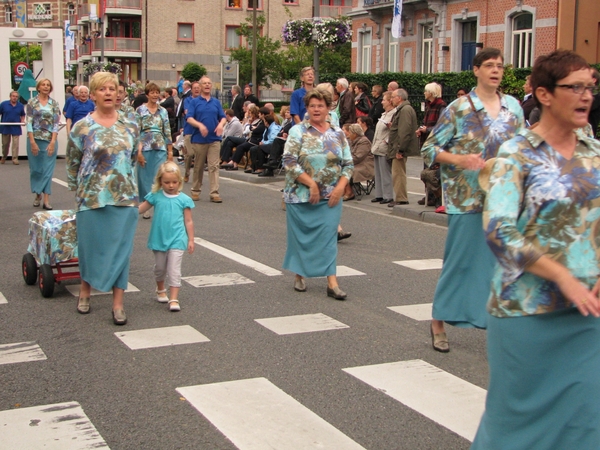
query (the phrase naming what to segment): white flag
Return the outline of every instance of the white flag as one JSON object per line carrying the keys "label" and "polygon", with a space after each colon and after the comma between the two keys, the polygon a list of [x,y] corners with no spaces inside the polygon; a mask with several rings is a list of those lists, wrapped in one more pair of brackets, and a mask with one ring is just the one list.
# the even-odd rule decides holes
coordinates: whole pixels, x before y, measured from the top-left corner
{"label": "white flag", "polygon": [[394,9],[392,25],[391,29],[393,38],[398,38],[401,36],[402,28],[402,0],[394,0]]}

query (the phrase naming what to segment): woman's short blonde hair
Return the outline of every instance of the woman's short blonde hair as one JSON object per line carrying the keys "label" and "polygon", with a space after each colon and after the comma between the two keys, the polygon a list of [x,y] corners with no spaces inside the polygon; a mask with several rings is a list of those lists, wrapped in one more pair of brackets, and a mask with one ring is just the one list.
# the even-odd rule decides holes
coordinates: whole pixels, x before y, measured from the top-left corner
{"label": "woman's short blonde hair", "polygon": [[179,183],[178,192],[182,191],[183,183],[183,177],[180,170],[178,166],[175,162],[171,161],[167,161],[160,166],[155,177],[154,183],[152,187],[152,192],[158,192],[162,187],[162,176],[166,173],[173,173],[177,174]]}
{"label": "woman's short blonde hair", "polygon": [[39,89],[42,83],[47,81],[49,83],[50,87],[50,92],[54,91],[53,90],[53,85],[51,81],[47,78],[41,78],[36,84],[36,89],[39,93]]}
{"label": "woman's short blonde hair", "polygon": [[333,85],[330,83],[319,83],[316,87],[316,89],[325,90],[327,90],[333,97],[333,95],[335,91]]}
{"label": "woman's short blonde hair", "polygon": [[253,117],[258,118],[260,109],[259,108],[259,107],[253,104],[251,104],[247,109],[248,114],[252,116]]}
{"label": "woman's short blonde hair", "polygon": [[316,99],[320,101],[324,101],[327,107],[330,108],[332,103],[332,95],[328,90],[316,88],[307,93],[304,98],[304,103],[307,109],[312,98]]}
{"label": "woman's short blonde hair", "polygon": [[442,95],[442,90],[440,85],[436,83],[430,83],[426,85],[424,90],[434,96],[434,98],[440,98]]}
{"label": "woman's short blonde hair", "polygon": [[119,83],[117,75],[113,73],[109,72],[98,72],[94,74],[90,80],[89,87],[91,94],[106,84],[111,83],[115,85],[115,89],[118,89]]}
{"label": "woman's short blonde hair", "polygon": [[356,124],[350,124],[348,130],[349,132],[354,134],[357,136],[364,136],[364,132],[362,128],[359,124],[355,123]]}

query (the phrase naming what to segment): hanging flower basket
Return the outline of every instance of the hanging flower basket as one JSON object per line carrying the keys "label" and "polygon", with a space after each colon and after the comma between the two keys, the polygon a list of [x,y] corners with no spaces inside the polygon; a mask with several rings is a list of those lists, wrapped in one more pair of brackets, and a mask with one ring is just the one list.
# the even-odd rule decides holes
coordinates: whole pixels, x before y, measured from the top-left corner
{"label": "hanging flower basket", "polygon": [[122,71],[121,66],[118,64],[109,62],[105,63],[99,62],[91,63],[84,66],[84,74],[89,77],[93,75],[98,72],[110,72],[116,74],[120,74]]}
{"label": "hanging flower basket", "polygon": [[296,43],[297,44],[314,44],[320,49],[325,49],[344,44],[351,40],[352,34],[351,25],[349,21],[345,19],[328,19],[316,18],[314,19],[304,19],[287,21],[284,25],[282,32],[282,38],[286,44]]}

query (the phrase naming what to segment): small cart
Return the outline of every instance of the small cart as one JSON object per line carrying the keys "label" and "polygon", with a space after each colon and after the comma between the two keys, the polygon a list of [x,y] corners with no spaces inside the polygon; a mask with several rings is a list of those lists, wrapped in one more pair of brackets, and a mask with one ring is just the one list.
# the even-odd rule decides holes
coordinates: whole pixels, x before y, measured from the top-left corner
{"label": "small cart", "polygon": [[53,295],[55,283],[67,280],[80,279],[80,274],[78,270],[76,224],[75,211],[69,210],[58,210],[54,211],[46,211],[35,213],[29,221],[29,244],[27,252],[22,259],[22,272],[25,283],[32,286],[38,281],[39,288],[43,297],[47,298]]}

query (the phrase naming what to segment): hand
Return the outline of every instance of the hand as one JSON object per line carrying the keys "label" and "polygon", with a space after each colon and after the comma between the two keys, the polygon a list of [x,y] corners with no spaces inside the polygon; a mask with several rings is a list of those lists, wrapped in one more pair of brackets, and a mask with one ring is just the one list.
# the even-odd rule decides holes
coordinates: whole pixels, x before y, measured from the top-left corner
{"label": "hand", "polygon": [[141,153],[141,151],[138,155],[137,160],[141,167],[145,167],[146,160],[145,159]]}
{"label": "hand", "polygon": [[320,200],[320,191],[318,185],[314,182],[309,188],[310,190],[309,203],[313,204],[317,204]]}
{"label": "hand", "polygon": [[50,140],[47,151],[48,156],[52,156],[54,152],[55,148],[55,141]]}
{"label": "hand", "polygon": [[597,282],[591,292],[578,280],[569,273],[559,278],[556,283],[560,290],[567,300],[571,301],[577,308],[583,316],[587,316],[591,313],[595,317],[600,317],[600,301],[598,298],[598,292],[600,289],[600,284]]}
{"label": "hand", "polygon": [[214,132],[215,132],[217,136],[222,136],[223,132],[223,127],[220,122],[215,129]]}
{"label": "hand", "polygon": [[187,250],[189,254],[192,254],[194,251],[194,241],[189,239],[188,246]]}
{"label": "hand", "polygon": [[344,188],[340,189],[338,184],[331,193],[329,197],[328,204],[329,207],[333,207],[337,205],[342,197],[343,196]]}
{"label": "hand", "polygon": [[31,150],[34,156],[37,156],[39,152],[39,145],[38,147],[37,143],[34,142],[30,144],[31,148]]}
{"label": "hand", "polygon": [[415,131],[417,132],[415,132],[417,137],[420,137],[421,133],[421,129],[420,128]]}
{"label": "hand", "polygon": [[468,155],[461,155],[461,160],[457,165],[465,169],[470,170],[478,170],[482,169],[485,165],[485,161],[480,154],[470,154]]}
{"label": "hand", "polygon": [[201,123],[200,122],[198,127],[202,136],[205,137],[208,135],[208,130],[206,126],[203,124]]}
{"label": "hand", "polygon": [[395,158],[399,160],[402,160],[403,159],[403,155],[400,153],[396,153]]}

